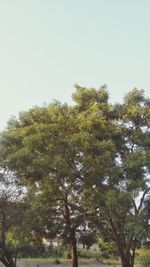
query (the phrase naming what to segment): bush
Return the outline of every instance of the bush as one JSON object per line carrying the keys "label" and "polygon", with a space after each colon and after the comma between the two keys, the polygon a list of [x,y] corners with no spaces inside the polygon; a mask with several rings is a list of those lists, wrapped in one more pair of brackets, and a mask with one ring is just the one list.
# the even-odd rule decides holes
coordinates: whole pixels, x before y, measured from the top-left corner
{"label": "bush", "polygon": [[[20,244],[17,249],[18,258],[47,258],[51,257],[55,258],[62,257],[64,254],[62,247],[55,247],[51,246],[51,245],[46,247],[42,244],[33,244],[23,243],[25,244]],[[9,249],[13,252],[14,251],[15,253],[16,249],[16,248],[12,246],[9,245]]]}
{"label": "bush", "polygon": [[82,249],[78,250],[78,256],[82,258],[89,258],[87,259],[92,258],[92,251],[88,250],[87,250]]}
{"label": "bush", "polygon": [[143,247],[146,248],[150,248],[150,241],[146,241],[143,243]]}
{"label": "bush", "polygon": [[100,248],[100,252],[101,258],[102,256],[105,260],[106,259],[118,256],[117,254],[117,250],[116,245],[112,242],[107,242],[100,238],[98,240],[99,250]]}
{"label": "bush", "polygon": [[144,267],[150,267],[150,249],[140,249],[139,254],[139,258],[138,256],[139,261],[142,265]]}
{"label": "bush", "polygon": [[101,261],[102,257],[101,258],[101,253],[99,249],[92,249],[91,252],[92,258],[96,260]]}
{"label": "bush", "polygon": [[49,255],[48,251],[45,248],[42,244],[34,245],[27,244],[23,244],[18,247],[18,257],[21,258],[25,258],[32,257],[30,258],[39,257],[48,257]]}
{"label": "bush", "polygon": [[56,264],[60,264],[60,262],[59,258],[55,258],[54,263]]}
{"label": "bush", "polygon": [[100,260],[101,256],[100,255],[100,250],[98,249],[93,249],[87,250],[81,249],[79,250],[78,251],[78,256],[81,258],[85,258],[89,259],[92,258],[90,259]]}

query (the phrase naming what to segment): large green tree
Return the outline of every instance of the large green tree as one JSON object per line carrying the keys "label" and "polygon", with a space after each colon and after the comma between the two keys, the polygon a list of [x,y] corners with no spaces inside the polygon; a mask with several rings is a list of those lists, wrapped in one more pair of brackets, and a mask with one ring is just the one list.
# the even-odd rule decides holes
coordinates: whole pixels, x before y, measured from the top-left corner
{"label": "large green tree", "polygon": [[[54,103],[44,107],[35,107],[26,112],[20,113],[18,118],[10,120],[6,129],[1,136],[1,141],[0,154],[2,167],[11,170],[21,183],[29,187],[34,186],[35,197],[42,203],[42,214],[46,213],[44,222],[42,219],[43,228],[47,232],[54,227],[51,225],[52,219],[55,224],[58,232],[66,236],[71,245],[72,255],[72,267],[78,267],[77,254],[77,234],[83,224],[90,220],[94,221],[101,233],[107,233],[107,237],[116,243],[122,260],[123,267],[130,267],[134,265],[135,245],[141,231],[139,222],[144,199],[149,189],[147,184],[147,180],[149,169],[149,120],[150,112],[149,101],[144,98],[143,92],[136,89],[131,92],[127,95],[123,104],[117,105],[113,105],[108,102],[108,92],[104,86],[98,90],[94,89],[81,88],[77,86],[76,91],[72,97],[75,102],[74,106],[63,105],[59,103]],[[136,200],[139,194],[143,194],[137,207]]]}
{"label": "large green tree", "polygon": [[[13,119],[9,121],[6,131],[3,132],[1,138],[1,161],[3,168],[10,169],[20,182],[28,187],[34,185],[39,192],[38,197],[42,196],[46,213],[49,212],[49,219],[53,218],[55,224],[60,225],[64,233],[71,245],[72,257],[72,264],[74,267],[78,265],[77,256],[77,233],[84,222],[85,208],[81,203],[83,188],[86,183],[91,183],[92,179],[98,180],[100,176],[102,180],[104,175],[108,172],[109,166],[107,160],[113,152],[113,148],[111,148],[111,136],[110,127],[111,121],[105,119],[109,112],[108,95],[104,87],[97,91],[94,89],[78,89],[73,97],[77,104],[73,107],[57,103],[51,104],[46,107],[36,107],[20,114],[18,119]],[[103,154],[99,154],[97,146],[101,146],[103,150]],[[96,152],[97,158],[95,156]]]}
{"label": "large green tree", "polygon": [[[57,103],[44,108],[34,108],[24,113],[20,114],[19,120],[11,121],[6,132],[3,137],[4,142],[7,147],[3,155],[7,162],[5,167],[11,169],[20,180],[24,184],[28,187],[30,185],[36,187],[36,191],[42,192],[44,209],[43,214],[49,212],[49,218],[53,217],[55,224],[59,225],[61,221],[63,227],[66,229],[66,234],[69,235],[69,242],[71,243],[72,253],[72,263],[74,267],[78,265],[77,259],[76,236],[75,237],[76,228],[75,219],[78,213],[79,205],[72,203],[74,198],[76,198],[76,193],[77,184],[80,179],[75,163],[77,154],[71,143],[71,139],[74,128],[71,109],[68,106]],[[47,222],[43,224],[43,229],[48,226],[48,219]],[[9,152],[9,160],[7,157]],[[44,199],[46,200],[44,204]]]}

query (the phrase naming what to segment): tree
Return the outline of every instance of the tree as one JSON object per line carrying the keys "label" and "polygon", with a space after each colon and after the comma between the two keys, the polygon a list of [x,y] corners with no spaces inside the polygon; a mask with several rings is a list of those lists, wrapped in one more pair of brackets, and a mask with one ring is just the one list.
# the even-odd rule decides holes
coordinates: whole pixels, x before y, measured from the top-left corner
{"label": "tree", "polygon": [[8,242],[8,237],[9,233],[17,227],[21,220],[21,212],[20,199],[21,189],[20,189],[16,186],[14,177],[12,177],[10,173],[2,172],[0,175],[0,261],[7,267],[14,267],[16,266],[17,254],[17,247],[15,251],[14,251],[9,247]]}
{"label": "tree", "polygon": [[[135,250],[143,236],[145,230],[142,224],[144,207],[144,202],[150,190],[149,184],[150,180],[149,176],[150,134],[150,103],[148,99],[144,98],[144,91],[135,89],[128,94],[127,94],[124,100],[124,103],[120,105],[114,105],[112,111],[111,119],[118,134],[117,139],[115,135],[112,135],[112,140],[115,150],[115,157],[110,162],[109,173],[104,176],[102,193],[102,184],[98,185],[94,181],[93,185],[89,187],[85,193],[85,202],[91,209],[97,217],[95,222],[101,233],[105,239],[109,239],[116,243],[122,262],[123,267],[134,267]],[[89,203],[87,204],[87,194],[90,195]]]}
{"label": "tree", "polygon": [[[38,201],[40,206],[42,202],[43,215],[41,217],[46,219],[41,224],[48,234],[52,228],[53,230],[52,219],[55,224],[55,231],[66,236],[72,247],[72,267],[78,267],[76,241],[77,243],[77,234],[81,226],[89,220],[93,221],[102,233],[107,233],[107,237],[115,242],[118,248],[122,261],[122,267],[132,267],[134,264],[135,248],[140,230],[138,229],[143,202],[145,197],[149,190],[147,183],[147,174],[149,171],[149,122],[150,110],[149,101],[144,98],[143,91],[134,90],[127,95],[123,104],[113,105],[108,102],[108,93],[105,87],[100,88],[99,90],[83,88],[76,86],[77,89],[73,96],[75,102],[74,106],[63,105],[59,103],[54,103],[44,107],[35,107],[26,112],[20,113],[19,118],[13,119],[9,122],[6,130],[2,133],[1,138],[0,157],[2,167],[11,170],[21,183],[29,187],[34,186],[35,197]],[[140,192],[143,193],[139,206],[135,200]],[[131,249],[133,249],[133,253],[131,256]]]}
{"label": "tree", "polygon": [[[40,191],[42,187],[42,193],[43,199],[46,198],[46,203],[44,203],[44,211],[45,215],[49,210],[49,217],[54,216],[53,218],[57,225],[62,225],[65,230],[66,235],[69,235],[69,240],[72,246],[72,262],[73,266],[77,266],[77,255],[75,231],[77,226],[71,223],[71,216],[74,222],[78,208],[80,207],[75,208],[72,203],[72,199],[76,197],[75,194],[77,186],[77,179],[81,179],[76,174],[78,171],[74,163],[76,156],[76,151],[73,150],[69,143],[70,135],[73,130],[73,122],[69,112],[69,108],[56,103],[57,104],[51,105],[47,108],[35,108],[25,113],[20,114],[20,118],[19,121],[15,120],[10,122],[8,127],[9,129],[6,134],[4,143],[5,141],[10,143],[6,150],[5,149],[6,154],[10,152],[10,160],[6,167],[10,168],[19,179],[27,184],[29,183],[33,185],[38,184],[39,190]],[[48,227],[48,219],[43,227]]]}
{"label": "tree", "polygon": [[[3,168],[9,168],[22,184],[36,186],[39,192],[38,197],[41,195],[44,203],[45,212],[49,211],[49,219],[53,218],[54,222],[61,226],[61,229],[65,236],[71,244],[72,256],[72,263],[73,267],[78,267],[77,257],[76,236],[81,224],[83,224],[85,211],[84,207],[81,203],[83,187],[85,183],[89,181],[96,174],[95,178],[102,174],[106,168],[105,158],[112,155],[110,152],[102,155],[98,158],[93,159],[92,153],[93,149],[97,149],[95,143],[96,134],[100,137],[99,145],[104,142],[103,152],[108,151],[110,136],[108,129],[109,122],[105,122],[103,115],[100,113],[108,113],[109,107],[107,101],[109,96],[103,87],[99,91],[83,89],[84,98],[79,89],[73,98],[78,101],[79,97],[82,102],[82,106],[77,105],[72,107],[58,103],[51,104],[46,107],[36,107],[20,114],[18,119],[12,119],[8,124],[7,130],[2,133],[1,140],[1,161]],[[87,104],[91,107],[88,112],[85,109]],[[87,132],[81,133],[86,126]],[[101,168],[98,167],[101,159]],[[95,135],[91,132],[95,129]],[[90,156],[86,153],[90,150]],[[86,101],[83,100],[86,96]]]}

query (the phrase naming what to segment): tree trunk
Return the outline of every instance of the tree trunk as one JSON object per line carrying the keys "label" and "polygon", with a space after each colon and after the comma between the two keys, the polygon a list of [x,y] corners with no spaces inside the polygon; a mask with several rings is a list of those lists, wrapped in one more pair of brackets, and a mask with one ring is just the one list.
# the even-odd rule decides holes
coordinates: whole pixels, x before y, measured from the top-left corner
{"label": "tree trunk", "polygon": [[134,246],[133,253],[131,253],[130,250],[126,251],[126,246],[125,249],[122,243],[122,245],[119,243],[117,243],[119,252],[120,252],[120,256],[122,264],[122,267],[134,267],[135,250],[135,248]]}
{"label": "tree trunk", "polygon": [[16,267],[16,263],[13,259],[13,258],[9,252],[8,251],[4,251],[6,252],[2,255],[1,254],[0,261],[7,267]]}
{"label": "tree trunk", "polygon": [[1,248],[2,252],[1,250],[0,261],[7,267],[16,267],[16,260],[14,261],[12,256],[11,254],[6,247],[6,219],[5,212],[3,211],[1,212],[2,216],[2,239]]}
{"label": "tree trunk", "polygon": [[134,267],[134,260],[130,254],[129,252],[127,255],[121,255],[121,257],[122,267]]}
{"label": "tree trunk", "polygon": [[71,257],[72,267],[78,267],[78,258],[77,247],[76,240],[74,232],[71,236]]}
{"label": "tree trunk", "polygon": [[71,257],[72,267],[78,267],[78,260],[77,247],[77,243],[75,234],[75,230],[73,230],[71,226],[70,215],[70,211],[69,209],[67,195],[66,198],[64,200],[64,208],[63,215],[66,221],[68,227],[68,231],[70,235],[71,252]]}

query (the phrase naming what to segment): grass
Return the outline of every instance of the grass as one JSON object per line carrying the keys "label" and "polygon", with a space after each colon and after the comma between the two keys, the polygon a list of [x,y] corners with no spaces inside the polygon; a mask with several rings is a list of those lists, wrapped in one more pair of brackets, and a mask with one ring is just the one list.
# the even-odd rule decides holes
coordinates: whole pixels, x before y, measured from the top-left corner
{"label": "grass", "polygon": [[116,259],[114,258],[111,258],[107,259],[103,259],[103,263],[106,264],[115,266],[116,265],[120,265],[121,263],[121,262],[120,258]]}
{"label": "grass", "polygon": [[[46,262],[50,263],[54,263],[57,258],[57,257],[52,257],[54,258],[50,257],[52,258],[24,258],[18,259],[18,261],[24,263],[25,262],[29,262],[30,263],[35,262],[40,263],[38,262],[44,263],[48,263]],[[58,256],[58,259],[61,261],[59,262],[63,262],[67,259],[64,258],[60,258]]]}

